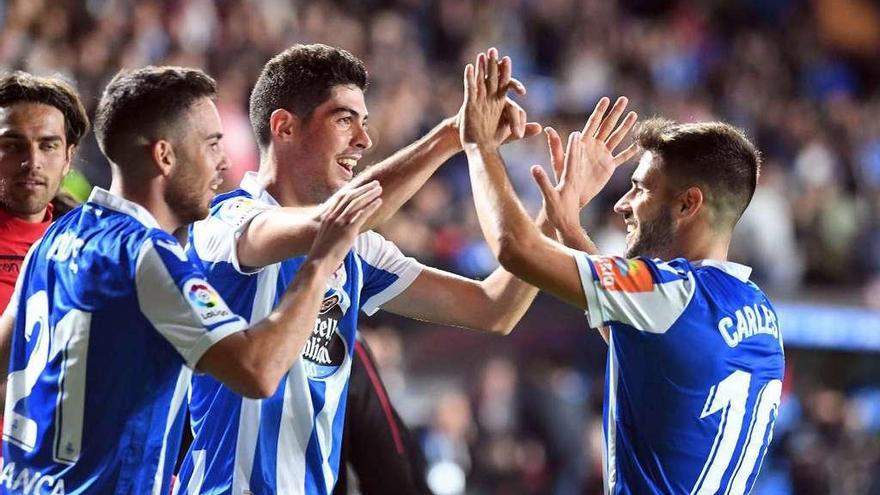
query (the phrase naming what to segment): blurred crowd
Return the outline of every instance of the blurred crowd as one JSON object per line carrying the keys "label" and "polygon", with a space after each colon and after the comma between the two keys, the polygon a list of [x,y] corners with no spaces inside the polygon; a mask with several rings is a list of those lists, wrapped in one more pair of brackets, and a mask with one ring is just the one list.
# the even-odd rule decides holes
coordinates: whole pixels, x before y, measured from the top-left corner
{"label": "blurred crowd", "polygon": [[[734,241],[732,257],[755,267],[757,280],[772,293],[798,293],[805,287],[851,288],[851,302],[880,305],[880,124],[880,65],[876,64],[880,40],[880,7],[860,0],[751,0],[706,2],[570,0],[434,0],[376,0],[321,2],[281,0],[29,0],[0,2],[0,69],[20,68],[42,74],[61,74],[74,81],[92,110],[104,85],[119,68],[166,63],[203,67],[218,79],[227,150],[234,166],[226,185],[233,188],[245,170],[255,169],[258,160],[246,113],[249,88],[266,59],[295,42],[325,42],[346,48],[363,59],[372,74],[368,95],[375,146],[364,162],[373,164],[416,138],[442,118],[455,113],[461,101],[461,70],[477,51],[493,45],[514,58],[515,72],[530,91],[521,101],[533,119],[567,131],[576,129],[599,96],[625,94],[642,116],[659,115],[683,121],[721,119],[743,127],[765,155],[760,187]],[[495,264],[481,240],[474,218],[464,160],[454,158],[383,231],[418,258],[470,275],[486,274]],[[606,253],[622,251],[623,225],[610,208],[627,186],[630,169],[624,168],[582,219]],[[526,170],[530,164],[548,162],[542,138],[510,146],[504,151],[519,191],[535,210],[540,198]],[[109,172],[93,141],[84,147],[77,167],[91,184],[107,185]]]}
{"label": "blurred crowd", "polygon": [[[514,59],[514,74],[526,84],[529,94],[519,100],[533,119],[565,131],[577,130],[600,95],[626,95],[640,116],[658,115],[682,121],[721,119],[742,127],[762,151],[764,161],[759,188],[736,233],[731,258],[755,267],[755,279],[772,294],[794,297],[835,293],[842,302],[880,308],[880,33],[880,5],[862,0],[716,0],[709,2],[678,2],[671,0],[342,0],[325,2],[281,0],[0,0],[0,70],[24,69],[39,74],[60,74],[75,83],[91,113],[105,84],[121,68],[161,63],[202,67],[218,80],[226,150],[233,164],[225,185],[234,188],[245,171],[256,169],[258,158],[246,111],[250,86],[267,59],[293,43],[323,42],[347,49],[364,60],[371,75],[367,96],[374,147],[361,164],[377,163],[457,111],[461,101],[461,71],[477,52],[493,45]],[[513,356],[501,354],[459,381],[406,371],[399,334],[389,330],[377,333],[375,350],[387,349],[385,373],[404,414],[423,427],[421,433],[438,492],[457,493],[465,486],[477,493],[596,493],[601,473],[601,354],[588,371],[567,363],[578,361],[572,350],[564,359],[523,368]],[[773,447],[756,493],[839,494],[880,493],[880,390],[829,388],[794,384],[788,388]],[[475,222],[465,159],[453,157],[382,231],[405,252],[427,263],[472,276],[483,276],[496,266]],[[600,197],[584,211],[582,221],[604,253],[622,254],[624,225],[610,207],[627,188],[632,167],[622,167]],[[541,204],[527,169],[533,163],[549,165],[544,139],[536,138],[506,146],[504,153],[516,188],[534,213]],[[92,137],[83,146],[75,164],[80,180],[107,187],[110,172]],[[534,323],[517,332],[541,331]]]}
{"label": "blurred crowd", "polygon": [[[429,482],[438,495],[458,494],[464,485],[471,494],[559,494],[598,495],[602,493],[602,401],[603,371],[600,359],[568,359],[556,352],[534,352],[534,347],[485,353],[491,356],[465,365],[455,373],[442,376],[414,373],[411,367],[424,367],[423,343],[403,344],[407,339],[388,324],[363,330],[376,353],[379,369],[388,380],[390,396],[416,428],[429,464]],[[795,351],[788,353],[783,398],[771,445],[752,495],[880,495],[880,382],[871,381],[879,369],[868,356],[816,356],[813,352]],[[574,347],[602,345],[598,338],[589,338],[575,321],[558,322],[571,334],[581,334],[582,341]],[[438,334],[420,339],[431,341],[454,338],[452,331],[437,330]],[[840,376],[839,361],[845,359],[862,373],[851,370]],[[489,345],[482,341],[471,343],[485,350]],[[517,331],[538,332],[538,328],[525,328]]]}

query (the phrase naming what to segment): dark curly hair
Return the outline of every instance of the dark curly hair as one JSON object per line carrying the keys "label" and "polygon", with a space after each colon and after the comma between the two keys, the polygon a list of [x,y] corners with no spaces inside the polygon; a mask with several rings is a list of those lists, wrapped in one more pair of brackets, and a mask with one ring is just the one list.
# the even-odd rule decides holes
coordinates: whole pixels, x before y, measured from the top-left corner
{"label": "dark curly hair", "polygon": [[250,120],[260,147],[265,148],[270,142],[269,118],[276,109],[285,109],[306,120],[310,117],[315,108],[328,99],[334,87],[340,85],[353,85],[363,90],[368,86],[367,72],[362,61],[347,51],[321,44],[313,44],[305,45],[297,44],[280,53],[266,63],[254,87],[250,97]]}
{"label": "dark curly hair", "polygon": [[89,120],[82,102],[73,87],[58,77],[39,77],[20,70],[0,77],[0,108],[22,102],[40,103],[54,107],[64,115],[66,141],[68,146],[77,146],[89,128]]}

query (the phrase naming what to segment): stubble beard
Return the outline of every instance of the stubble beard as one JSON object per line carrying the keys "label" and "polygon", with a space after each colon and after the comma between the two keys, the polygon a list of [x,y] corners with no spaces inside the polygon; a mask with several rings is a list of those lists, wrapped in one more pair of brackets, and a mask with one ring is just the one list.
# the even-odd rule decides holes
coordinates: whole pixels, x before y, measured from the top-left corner
{"label": "stubble beard", "polygon": [[674,227],[672,215],[667,210],[661,210],[656,217],[649,220],[639,222],[638,229],[639,230],[638,237],[634,240],[632,245],[627,248],[626,257],[631,258],[642,256],[653,258],[663,258],[669,255],[673,244],[674,232]]}

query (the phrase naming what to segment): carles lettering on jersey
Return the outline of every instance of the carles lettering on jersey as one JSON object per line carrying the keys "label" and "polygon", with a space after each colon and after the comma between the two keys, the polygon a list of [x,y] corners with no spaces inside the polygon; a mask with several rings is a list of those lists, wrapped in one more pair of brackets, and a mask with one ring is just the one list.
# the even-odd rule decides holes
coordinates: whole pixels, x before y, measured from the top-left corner
{"label": "carles lettering on jersey", "polygon": [[76,263],[76,259],[84,243],[82,239],[77,238],[74,233],[66,232],[57,236],[47,251],[46,258],[59,263],[70,261],[69,267],[75,274],[78,270],[78,266]]}
{"label": "carles lettering on jersey", "polygon": [[337,294],[333,294],[323,301],[311,335],[305,344],[302,355],[305,361],[305,367],[307,375],[312,378],[325,378],[333,374],[342,364],[347,353],[345,343],[338,331],[338,326],[343,314],[342,310],[339,304],[341,297]]}
{"label": "carles lettering on jersey", "polygon": [[735,347],[748,338],[759,335],[770,335],[778,340],[779,334],[777,318],[774,312],[764,304],[745,305],[735,311],[735,319],[728,316],[719,320],[717,328],[728,346]]}
{"label": "carles lettering on jersey", "polygon": [[12,493],[20,493],[26,495],[65,495],[65,491],[64,480],[50,475],[44,475],[39,471],[33,471],[28,468],[22,468],[18,470],[15,462],[11,462],[3,465],[2,474],[0,474],[0,486],[6,487],[6,490]]}

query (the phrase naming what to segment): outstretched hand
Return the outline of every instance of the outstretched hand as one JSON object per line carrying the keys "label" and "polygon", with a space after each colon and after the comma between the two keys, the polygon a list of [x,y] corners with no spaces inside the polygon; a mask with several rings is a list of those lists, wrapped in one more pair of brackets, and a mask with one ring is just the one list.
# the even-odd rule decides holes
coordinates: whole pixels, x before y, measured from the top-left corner
{"label": "outstretched hand", "polygon": [[612,154],[636,123],[637,115],[630,111],[618,126],[629,100],[624,97],[618,98],[610,112],[605,115],[611,100],[603,97],[598,103],[581,132],[570,133],[567,148],[563,151],[562,140],[552,127],[545,128],[556,185],[552,184],[542,167],[535,165],[531,170],[533,177],[541,191],[549,221],[559,230],[580,225],[579,211],[604,188],[616,168],[634,156],[639,151],[635,142],[617,154]]}
{"label": "outstretched hand", "polygon": [[508,90],[524,96],[526,92],[525,86],[512,76],[512,60],[506,56],[498,60],[498,49],[492,48],[486,53],[480,53],[477,58],[475,64],[469,64],[465,69],[464,79],[465,99],[457,118],[462,145],[469,144],[480,144],[498,146],[504,143],[536,135],[541,131],[540,123],[528,122],[525,110],[518,104],[507,96]]}
{"label": "outstretched hand", "polygon": [[382,204],[381,194],[382,188],[378,181],[373,181],[358,187],[341,191],[331,197],[321,216],[321,224],[309,254],[310,259],[320,257],[325,259],[335,267],[341,262],[351,248],[363,225]]}

